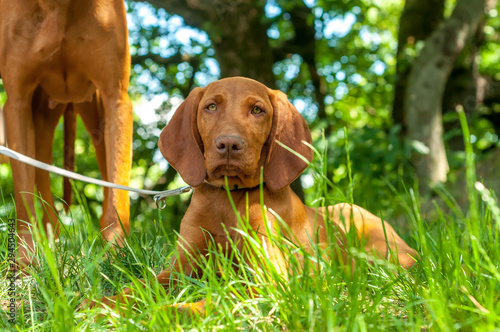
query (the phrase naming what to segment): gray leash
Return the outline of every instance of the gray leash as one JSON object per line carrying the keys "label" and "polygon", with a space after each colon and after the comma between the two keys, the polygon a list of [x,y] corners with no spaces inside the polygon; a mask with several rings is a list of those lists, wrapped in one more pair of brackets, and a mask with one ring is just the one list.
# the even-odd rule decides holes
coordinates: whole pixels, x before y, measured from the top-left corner
{"label": "gray leash", "polygon": [[101,180],[88,177],[51,165],[47,164],[26,156],[10,149],[4,146],[0,146],[0,153],[11,158],[24,163],[62,176],[76,180],[94,184],[105,187],[129,191],[145,195],[154,195],[153,199],[159,209],[163,209],[166,204],[160,204],[160,202],[164,201],[167,197],[179,195],[185,193],[190,192],[192,188],[190,186],[186,186],[175,189],[163,191],[156,191],[133,188]]}

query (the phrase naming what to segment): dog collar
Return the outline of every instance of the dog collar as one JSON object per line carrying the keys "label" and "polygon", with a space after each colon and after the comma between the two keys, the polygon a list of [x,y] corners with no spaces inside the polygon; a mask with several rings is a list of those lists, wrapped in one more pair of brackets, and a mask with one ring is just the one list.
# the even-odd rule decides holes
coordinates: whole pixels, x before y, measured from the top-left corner
{"label": "dog collar", "polygon": [[[250,190],[254,189],[259,188],[259,185],[252,187],[245,187],[235,185],[230,188],[227,189],[232,192],[234,191],[245,190]],[[210,187],[225,191],[226,191],[226,187],[224,186],[216,186],[212,184],[205,180],[204,179],[204,184],[209,186]]]}

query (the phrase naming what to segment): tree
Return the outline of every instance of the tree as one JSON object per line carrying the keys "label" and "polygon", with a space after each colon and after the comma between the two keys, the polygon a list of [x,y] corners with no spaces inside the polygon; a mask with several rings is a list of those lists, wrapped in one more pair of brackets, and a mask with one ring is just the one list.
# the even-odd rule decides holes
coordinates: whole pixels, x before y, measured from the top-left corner
{"label": "tree", "polygon": [[404,107],[407,120],[407,134],[409,139],[416,142],[423,143],[419,153],[414,155],[412,159],[413,164],[420,179],[425,179],[431,186],[439,182],[445,182],[449,168],[443,140],[442,106],[443,102],[443,96],[447,80],[452,70],[457,57],[474,36],[487,8],[492,5],[493,1],[477,0],[472,1],[466,0],[458,0],[450,18],[440,24],[437,28],[425,41],[425,45],[413,64],[408,79],[405,96]]}
{"label": "tree", "polygon": [[418,44],[424,42],[443,20],[444,18],[445,0],[406,0],[400,19],[398,37],[396,75],[392,116],[395,124],[401,125],[403,135],[406,131],[406,127],[407,123],[404,108],[404,102],[408,78],[417,48]]}

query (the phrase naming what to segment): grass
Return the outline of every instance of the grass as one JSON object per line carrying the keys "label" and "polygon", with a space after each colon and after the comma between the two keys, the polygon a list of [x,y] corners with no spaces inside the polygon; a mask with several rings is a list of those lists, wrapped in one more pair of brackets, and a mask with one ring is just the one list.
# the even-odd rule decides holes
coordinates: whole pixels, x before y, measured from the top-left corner
{"label": "grass", "polygon": [[[333,330],[360,331],[386,330],[405,331],[500,331],[500,214],[497,198],[475,179],[473,155],[469,148],[467,155],[468,206],[458,206],[446,191],[438,191],[446,208],[436,205],[432,214],[423,215],[420,208],[422,204],[416,190],[409,188],[398,197],[412,232],[403,237],[422,255],[419,264],[408,272],[385,261],[372,258],[370,264],[363,250],[353,247],[349,250],[357,262],[352,271],[336,261],[327,260],[319,248],[313,256],[301,252],[279,237],[272,239],[288,258],[290,270],[284,278],[265,260],[266,249],[255,239],[256,233],[244,227],[247,218],[241,216],[241,232],[247,251],[254,254],[243,257],[237,250],[229,258],[212,246],[212,255],[206,257],[200,280],[178,274],[179,283],[168,292],[156,283],[154,276],[169,265],[173,254],[173,237],[170,230],[163,228],[160,212],[156,224],[147,234],[132,232],[123,248],[105,243],[92,226],[92,220],[65,228],[59,241],[39,235],[35,255],[39,262],[16,286],[16,302],[17,308],[15,325],[9,323],[7,314],[8,282],[4,277],[0,284],[0,327],[18,331],[116,330],[122,331],[207,330],[328,331]],[[83,299],[96,299],[119,292],[125,285],[134,288],[137,305],[127,307],[119,314],[106,308],[78,309]],[[207,298],[207,315],[193,315],[177,312],[170,304],[198,301]],[[327,193],[333,190],[323,180],[317,182],[319,200],[331,204]],[[9,268],[6,261],[1,261],[0,276],[6,276]],[[84,197],[79,197],[82,216],[87,219]],[[138,284],[137,278],[147,280],[145,289]],[[0,232],[0,240],[6,245],[7,234]],[[304,256],[303,264],[298,261],[298,256]]]}

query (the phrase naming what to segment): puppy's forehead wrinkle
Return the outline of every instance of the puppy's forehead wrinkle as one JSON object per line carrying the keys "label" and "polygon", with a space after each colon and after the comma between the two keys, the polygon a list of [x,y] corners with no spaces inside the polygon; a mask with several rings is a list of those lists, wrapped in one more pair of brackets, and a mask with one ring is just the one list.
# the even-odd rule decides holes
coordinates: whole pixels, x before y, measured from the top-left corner
{"label": "puppy's forehead wrinkle", "polygon": [[203,97],[202,102],[205,103],[209,101],[212,102],[221,103],[227,99],[223,93],[214,93],[206,92]]}
{"label": "puppy's forehead wrinkle", "polygon": [[257,106],[269,111],[272,107],[270,99],[265,95],[252,94],[248,95],[242,94],[220,94],[218,93],[213,95],[207,94],[198,107],[203,108],[207,107],[210,103],[215,103],[219,106],[227,110],[234,110],[244,108]]}
{"label": "puppy's forehead wrinkle", "polygon": [[205,97],[219,95],[225,97],[236,98],[240,96],[253,96],[257,97],[267,95],[267,88],[262,84],[255,81],[249,80],[238,80],[233,78],[229,78],[214,82],[210,84],[206,87],[206,92]]}

